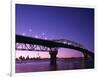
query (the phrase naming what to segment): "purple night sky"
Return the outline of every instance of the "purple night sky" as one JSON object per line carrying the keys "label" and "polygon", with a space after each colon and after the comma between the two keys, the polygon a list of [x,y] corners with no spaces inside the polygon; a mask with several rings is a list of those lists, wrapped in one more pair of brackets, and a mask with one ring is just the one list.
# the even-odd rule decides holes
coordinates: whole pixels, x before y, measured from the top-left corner
{"label": "purple night sky", "polygon": [[[16,34],[18,34],[28,36],[41,38],[48,39],[66,39],[74,41],[81,44],[86,48],[94,52],[94,9],[92,8],[82,8],[64,7],[57,7],[34,5],[16,4]],[[74,52],[76,50],[66,49],[62,49],[58,51],[60,52],[59,53],[64,52],[60,55],[58,54],[58,56],[61,56],[61,55],[66,56],[65,53],[66,53],[68,57],[68,55],[73,56],[73,53],[75,57],[76,56],[79,56],[83,54],[78,53],[80,52],[74,53]],[[16,52],[17,55],[15,56],[29,54],[29,52],[21,52]],[[30,52],[34,54],[38,52]],[[39,54],[43,56],[42,52]],[[46,55],[48,53],[45,53],[45,57]],[[71,50],[72,52],[70,52]]]}

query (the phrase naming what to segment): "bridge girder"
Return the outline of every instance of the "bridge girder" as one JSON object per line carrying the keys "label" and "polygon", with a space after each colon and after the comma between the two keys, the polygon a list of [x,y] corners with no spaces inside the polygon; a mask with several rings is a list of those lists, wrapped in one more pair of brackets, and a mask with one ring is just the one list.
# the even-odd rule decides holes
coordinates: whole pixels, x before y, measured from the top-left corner
{"label": "bridge girder", "polygon": [[16,50],[31,51],[46,51],[44,52],[48,51],[46,52],[50,51],[50,48],[49,48],[45,46],[32,44],[28,44],[20,43],[16,43]]}
{"label": "bridge girder", "polygon": [[[50,40],[46,40],[35,38],[29,37],[18,35],[16,35],[16,43],[23,43],[26,48],[21,47],[23,48],[20,49],[19,47],[20,50],[31,50],[29,51],[34,50],[39,51],[37,48],[36,50],[34,46],[36,45],[37,47],[38,45],[41,50],[42,51],[50,50],[52,48],[57,48],[61,47],[64,48],[68,48],[80,51],[81,52],[84,54],[85,53],[89,55],[93,58],[94,58],[94,53],[86,49],[79,46],[75,46],[71,44],[70,45],[65,43],[58,42],[56,41],[57,42]],[[28,44],[29,46],[31,48],[28,48]],[[18,49],[18,47],[15,48]],[[44,47],[44,50],[43,49]]]}

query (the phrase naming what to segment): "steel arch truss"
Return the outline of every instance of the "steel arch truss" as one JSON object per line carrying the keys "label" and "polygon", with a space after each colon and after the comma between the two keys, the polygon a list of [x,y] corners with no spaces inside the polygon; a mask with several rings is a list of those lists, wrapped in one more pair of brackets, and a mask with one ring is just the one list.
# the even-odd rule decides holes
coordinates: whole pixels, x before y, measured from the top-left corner
{"label": "steel arch truss", "polygon": [[31,51],[46,51],[44,52],[49,51],[50,51],[50,48],[49,48],[45,46],[32,44],[20,43],[16,43],[16,50]]}

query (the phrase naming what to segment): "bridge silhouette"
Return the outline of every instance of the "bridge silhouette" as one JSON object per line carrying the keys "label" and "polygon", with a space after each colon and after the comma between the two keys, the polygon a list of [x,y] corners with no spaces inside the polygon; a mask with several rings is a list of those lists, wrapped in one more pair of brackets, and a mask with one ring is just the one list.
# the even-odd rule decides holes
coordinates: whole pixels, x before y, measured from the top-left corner
{"label": "bridge silhouette", "polygon": [[72,41],[63,39],[52,40],[42,39],[31,37],[19,35],[16,35],[16,50],[21,50],[36,51],[40,51],[47,52],[45,51],[49,52],[50,56],[50,63],[51,65],[55,65],[56,63],[56,58],[57,60],[56,56],[58,52],[58,49],[61,48],[67,48],[77,50],[80,52],[82,52],[84,56],[84,59],[93,59],[94,61],[94,53],[91,51],[90,51],[82,46],[82,45]]}

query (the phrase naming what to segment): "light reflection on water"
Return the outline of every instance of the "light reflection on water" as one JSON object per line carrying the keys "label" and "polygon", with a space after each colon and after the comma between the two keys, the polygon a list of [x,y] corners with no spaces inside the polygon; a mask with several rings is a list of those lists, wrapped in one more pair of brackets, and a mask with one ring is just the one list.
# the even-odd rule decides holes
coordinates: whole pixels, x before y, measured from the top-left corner
{"label": "light reflection on water", "polygon": [[29,72],[35,72],[48,71],[52,71],[61,70],[65,70],[78,69],[84,69],[85,67],[84,60],[57,60],[57,64],[55,65],[50,65],[50,61],[48,60],[44,60],[40,61],[33,61],[26,63],[27,62],[20,63],[16,63],[16,73],[20,73]]}

